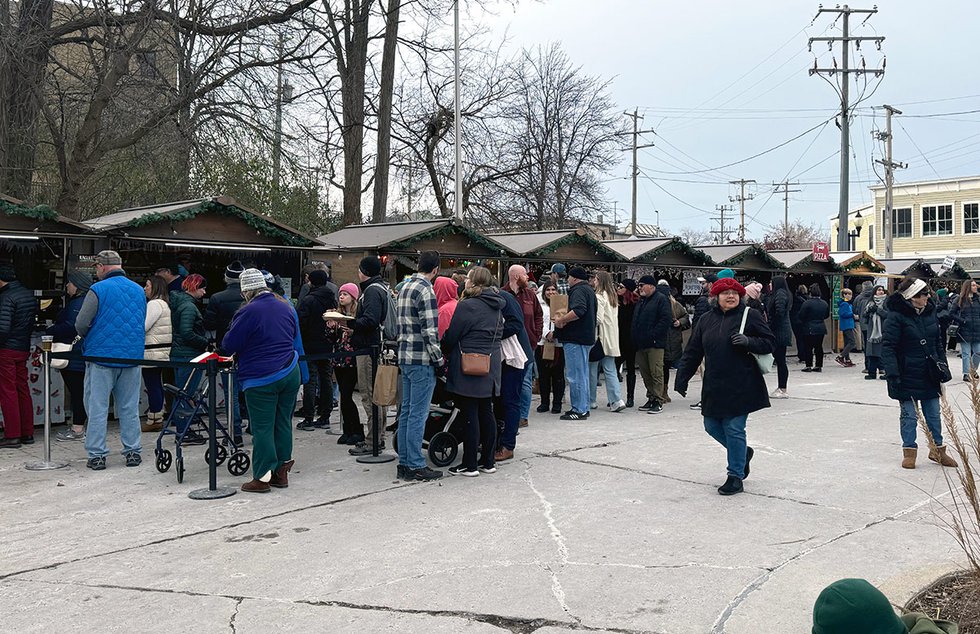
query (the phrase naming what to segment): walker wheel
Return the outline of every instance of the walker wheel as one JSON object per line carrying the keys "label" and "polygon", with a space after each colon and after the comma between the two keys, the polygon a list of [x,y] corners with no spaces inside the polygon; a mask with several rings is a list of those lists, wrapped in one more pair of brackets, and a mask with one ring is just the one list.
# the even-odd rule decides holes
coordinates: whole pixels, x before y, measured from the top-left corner
{"label": "walker wheel", "polygon": [[398,452],[398,439],[397,428],[392,434],[392,442],[393,448],[396,453]]}
{"label": "walker wheel", "polygon": [[448,466],[456,459],[458,452],[458,443],[455,437],[449,432],[438,432],[430,439],[428,447],[429,458],[435,466],[442,467]]}
{"label": "walker wheel", "polygon": [[250,459],[247,453],[241,452],[233,454],[228,461],[228,466],[227,466],[229,473],[235,476],[242,476],[250,469]]}
{"label": "walker wheel", "polygon": [[172,464],[173,455],[169,450],[161,449],[156,452],[156,459],[155,464],[157,469],[160,473],[164,473],[168,471]]}
{"label": "walker wheel", "polygon": [[[224,463],[228,456],[227,450],[224,446],[219,444],[216,451],[217,459],[216,466],[220,466]],[[207,464],[211,465],[211,459],[210,448],[206,450],[205,457]]]}
{"label": "walker wheel", "polygon": [[183,457],[182,456],[177,458],[176,463],[176,474],[178,483],[182,483],[184,478],[184,473],[185,473]]}

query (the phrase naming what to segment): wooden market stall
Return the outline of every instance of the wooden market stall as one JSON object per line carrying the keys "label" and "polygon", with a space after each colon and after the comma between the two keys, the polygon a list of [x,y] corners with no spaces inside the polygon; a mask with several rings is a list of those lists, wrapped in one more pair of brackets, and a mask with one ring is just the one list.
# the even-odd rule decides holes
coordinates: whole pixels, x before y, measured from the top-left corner
{"label": "wooden market stall", "polygon": [[189,271],[205,275],[212,293],[223,288],[223,272],[229,262],[237,259],[245,265],[267,270],[281,277],[287,296],[295,295],[302,282],[301,271],[316,240],[283,223],[243,206],[227,195],[209,198],[174,202],[124,210],[85,221],[85,225],[104,238],[98,248],[111,248],[120,252],[127,272],[135,278],[145,277],[161,266],[176,265],[178,258],[189,257]]}
{"label": "wooden market stall", "polygon": [[691,247],[679,237],[669,238],[610,240],[602,243],[617,252],[627,263],[624,269],[624,277],[635,279],[647,274],[653,275],[659,279],[667,279],[670,283],[682,295],[700,295],[701,289],[696,278],[713,269],[719,268],[705,252]]}
{"label": "wooden market stall", "polygon": [[709,245],[697,246],[693,248],[704,252],[719,268],[730,268],[734,270],[737,278],[741,280],[756,279],[762,282],[768,282],[773,272],[783,271],[785,268],[783,264],[758,245],[749,243],[741,243],[739,244]]}
{"label": "wooden market stall", "polygon": [[488,238],[495,240],[512,253],[511,262],[524,265],[530,272],[533,279],[538,279],[549,270],[553,263],[561,263],[567,266],[579,265],[589,268],[604,268],[611,269],[614,265],[625,263],[625,258],[604,243],[593,238],[584,228],[577,229],[488,234]]}

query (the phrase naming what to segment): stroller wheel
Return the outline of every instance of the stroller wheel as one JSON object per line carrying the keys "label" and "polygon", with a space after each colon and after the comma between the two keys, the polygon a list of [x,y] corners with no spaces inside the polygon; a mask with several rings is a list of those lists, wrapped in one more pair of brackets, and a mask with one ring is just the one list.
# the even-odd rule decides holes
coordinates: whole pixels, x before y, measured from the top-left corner
{"label": "stroller wheel", "polygon": [[228,469],[229,473],[235,476],[240,476],[245,474],[250,468],[250,459],[247,453],[239,452],[231,456],[228,462]]}
{"label": "stroller wheel", "polygon": [[430,440],[428,446],[428,451],[429,457],[433,464],[440,467],[444,467],[449,465],[456,459],[458,452],[458,443],[455,437],[451,433],[445,432],[437,432]]}
{"label": "stroller wheel", "polygon": [[184,477],[184,473],[185,473],[183,457],[177,457],[175,471],[176,469],[177,482],[182,484]]}
{"label": "stroller wheel", "polygon": [[171,467],[173,456],[169,450],[163,449],[155,450],[156,456],[155,464],[157,469],[161,474],[167,472]]}
{"label": "stroller wheel", "polygon": [[[221,444],[217,445],[216,458],[217,456],[216,466],[220,466],[224,463],[228,456],[227,450],[225,446]],[[206,450],[205,457],[206,462],[210,465],[211,463],[211,456],[210,449]]]}

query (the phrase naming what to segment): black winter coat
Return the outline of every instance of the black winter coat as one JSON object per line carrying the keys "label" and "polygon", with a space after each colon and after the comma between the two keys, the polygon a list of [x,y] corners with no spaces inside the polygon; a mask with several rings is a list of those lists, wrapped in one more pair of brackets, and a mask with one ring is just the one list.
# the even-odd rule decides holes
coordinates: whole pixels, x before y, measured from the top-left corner
{"label": "black winter coat", "polygon": [[361,292],[356,304],[355,319],[351,323],[352,334],[350,341],[355,350],[381,344],[381,326],[385,320],[388,304],[387,291],[376,285],[380,284],[386,288],[382,276],[375,276],[359,284]]}
{"label": "black winter coat", "polygon": [[655,292],[649,297],[642,297],[635,310],[632,328],[632,336],[635,349],[640,350],[653,348],[666,349],[668,342],[668,333],[673,321],[671,306],[668,298],[663,293]]}
{"label": "black winter coat", "polygon": [[695,308],[691,319],[692,323],[692,326],[696,324],[700,317],[709,312],[713,307],[708,294],[704,294],[699,296],[695,303]]}
{"label": "black winter coat", "polygon": [[804,334],[813,336],[826,335],[827,331],[825,320],[830,317],[830,311],[829,304],[821,298],[810,298],[804,302],[797,316],[798,322]]}
{"label": "black winter coat", "polygon": [[792,306],[790,313],[791,324],[794,329],[799,328],[800,324],[799,319],[799,312],[802,308],[803,304],[807,301],[807,297],[800,293],[794,293],[793,298]]}
{"label": "black winter coat", "polygon": [[597,299],[594,291],[587,283],[579,283],[569,287],[568,292],[568,305],[569,312],[575,312],[578,319],[567,323],[561,328],[555,329],[555,337],[563,343],[593,346],[596,340],[597,324]]}
{"label": "black winter coat", "polygon": [[951,309],[950,314],[954,322],[960,325],[958,336],[959,340],[972,344],[980,343],[980,296],[974,294],[971,299],[963,301],[962,305],[958,302],[951,304]]}
{"label": "black winter coat", "polygon": [[945,347],[942,341],[934,302],[930,299],[921,314],[917,313],[909,301],[897,293],[888,297],[885,304],[889,312],[883,327],[882,352],[882,362],[888,381],[888,397],[897,400],[928,400],[940,397],[941,383],[931,378],[928,356],[945,361]]}
{"label": "black winter coat", "polygon": [[632,359],[635,354],[635,348],[632,338],[632,323],[637,303],[624,304],[620,301],[617,314],[619,329],[619,336],[620,356],[626,358]]}
{"label": "black winter coat", "polygon": [[[447,389],[454,394],[475,398],[488,398],[500,394],[501,361],[502,311],[506,302],[496,290],[485,290],[478,296],[459,301],[450,324],[441,341],[442,350],[448,362],[447,377]],[[462,352],[491,355],[490,372],[487,376],[473,376],[462,374]]]}
{"label": "black winter coat", "polygon": [[792,338],[793,334],[790,315],[792,308],[792,303],[789,291],[785,289],[777,289],[769,298],[767,309],[768,322],[775,337],[775,345],[779,347],[788,347],[792,345]]}
{"label": "black winter coat", "polygon": [[225,334],[229,328],[233,317],[244,301],[242,296],[240,283],[235,282],[230,284],[223,290],[210,297],[203,316],[203,323],[205,330],[215,331],[215,340],[219,348]]}
{"label": "black winter coat", "polygon": [[297,310],[300,326],[301,335],[305,352],[310,354],[331,352],[332,341],[328,339],[326,326],[322,316],[324,312],[337,308],[337,298],[328,286],[321,286],[312,288],[299,303]]}
{"label": "black winter coat", "polygon": [[33,293],[18,281],[14,280],[6,284],[0,291],[0,349],[5,349],[19,351],[29,351],[31,337],[38,309],[38,305]]}
{"label": "black winter coat", "polygon": [[873,287],[870,289],[863,290],[854,300],[854,312],[855,322],[858,323],[860,328],[865,329],[862,318],[868,303],[873,301]]}
{"label": "black winter coat", "polygon": [[686,393],[689,381],[694,376],[703,358],[705,365],[701,397],[701,410],[704,417],[723,418],[744,415],[770,406],[766,383],[755,359],[750,353],[768,354],[774,351],[774,335],[758,312],[750,309],[745,330],[749,342],[748,349],[734,346],[731,342],[732,336],[738,333],[746,306],[743,304],[727,312],[716,306],[701,318],[695,326],[682,358],[675,382],[675,391]]}

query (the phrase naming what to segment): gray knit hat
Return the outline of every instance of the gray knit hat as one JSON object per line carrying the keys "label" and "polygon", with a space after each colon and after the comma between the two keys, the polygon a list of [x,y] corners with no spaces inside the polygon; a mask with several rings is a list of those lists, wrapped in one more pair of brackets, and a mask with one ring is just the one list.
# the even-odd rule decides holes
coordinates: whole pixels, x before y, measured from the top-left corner
{"label": "gray knit hat", "polygon": [[111,250],[104,250],[95,255],[95,261],[103,265],[122,265],[122,259],[118,252]]}
{"label": "gray knit hat", "polygon": [[84,294],[88,292],[93,283],[93,280],[91,274],[84,271],[76,270],[68,273],[68,282],[72,283],[78,290],[80,294]]}
{"label": "gray knit hat", "polygon": [[239,280],[242,292],[264,289],[268,289],[263,273],[257,269],[251,268],[244,270],[240,275]]}

